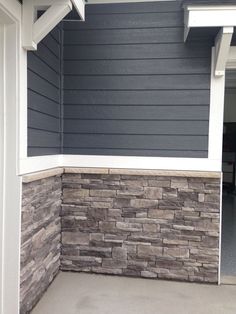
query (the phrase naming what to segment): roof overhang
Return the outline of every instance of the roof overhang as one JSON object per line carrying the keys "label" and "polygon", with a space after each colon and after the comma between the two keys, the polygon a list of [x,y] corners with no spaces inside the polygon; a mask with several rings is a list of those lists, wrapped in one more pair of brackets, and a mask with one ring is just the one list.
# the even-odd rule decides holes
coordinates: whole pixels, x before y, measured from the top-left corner
{"label": "roof overhang", "polygon": [[215,68],[215,76],[220,76],[224,75],[232,38],[236,24],[236,5],[202,5],[184,4],[184,23],[185,27],[184,32],[184,40],[186,41],[190,34],[190,30],[194,28],[219,28],[218,33],[215,38],[215,51],[216,55]]}

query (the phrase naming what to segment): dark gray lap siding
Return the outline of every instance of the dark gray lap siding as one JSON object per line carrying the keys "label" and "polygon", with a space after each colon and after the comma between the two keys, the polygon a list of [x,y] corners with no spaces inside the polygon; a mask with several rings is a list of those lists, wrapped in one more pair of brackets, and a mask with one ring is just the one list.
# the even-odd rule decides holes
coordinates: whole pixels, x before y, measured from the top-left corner
{"label": "dark gray lap siding", "polygon": [[203,38],[196,42],[183,43],[183,12],[179,1],[168,2],[132,3],[101,5],[86,5],[86,22],[64,22],[64,154],[130,155],[178,157],[207,157],[208,151],[208,133],[210,90],[210,66],[211,48],[209,43]]}
{"label": "dark gray lap siding", "polygon": [[32,156],[54,154],[59,154],[61,151],[61,103],[60,99],[61,79],[61,30],[58,25],[38,46],[38,50],[35,52],[28,52],[28,155]]}

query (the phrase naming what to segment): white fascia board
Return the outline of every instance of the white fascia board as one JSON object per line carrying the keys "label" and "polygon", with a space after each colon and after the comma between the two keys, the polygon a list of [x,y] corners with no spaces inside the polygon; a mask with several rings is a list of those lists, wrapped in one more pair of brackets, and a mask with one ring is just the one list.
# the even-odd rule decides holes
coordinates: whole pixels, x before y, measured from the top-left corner
{"label": "white fascia board", "polygon": [[76,10],[80,17],[84,22],[85,18],[85,4],[83,0],[71,0],[71,1],[73,4]]}
{"label": "white fascia board", "polygon": [[236,5],[234,6],[221,6],[223,5],[215,6],[191,6],[191,5],[185,7],[185,11],[186,15],[185,21],[186,27],[190,28],[193,27],[217,27],[232,26],[236,25]]}

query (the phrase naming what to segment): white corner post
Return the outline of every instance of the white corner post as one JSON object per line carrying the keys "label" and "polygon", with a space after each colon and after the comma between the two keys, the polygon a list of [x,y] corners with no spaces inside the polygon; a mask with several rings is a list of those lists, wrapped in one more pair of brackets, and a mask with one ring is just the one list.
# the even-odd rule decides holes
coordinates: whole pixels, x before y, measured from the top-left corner
{"label": "white corner post", "polygon": [[225,73],[226,64],[228,59],[230,48],[232,38],[234,30],[234,27],[222,27],[217,36],[216,35],[215,46],[215,72],[215,76],[223,76]]}
{"label": "white corner post", "polygon": [[20,39],[21,7],[17,1],[9,0],[1,0],[0,3],[0,314],[19,314],[20,267],[20,250],[21,194],[21,179],[18,175],[18,167],[19,157],[18,152],[19,144],[18,140],[19,126],[18,116],[19,106],[19,61]]}

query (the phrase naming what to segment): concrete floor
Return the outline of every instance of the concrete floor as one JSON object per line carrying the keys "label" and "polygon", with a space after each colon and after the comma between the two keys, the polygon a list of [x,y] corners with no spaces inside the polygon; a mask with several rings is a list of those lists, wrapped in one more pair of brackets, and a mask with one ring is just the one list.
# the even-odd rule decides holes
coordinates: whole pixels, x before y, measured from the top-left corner
{"label": "concrete floor", "polygon": [[223,209],[222,216],[223,220],[222,225],[222,247],[221,270],[221,276],[236,276],[236,196],[228,194],[223,196],[223,201],[222,205]]}
{"label": "concrete floor", "polygon": [[188,283],[183,283],[145,279],[85,274],[64,272],[60,273],[49,288],[47,292],[32,312],[32,314],[147,314],[151,313],[166,314],[236,314],[236,286],[219,286]]}

